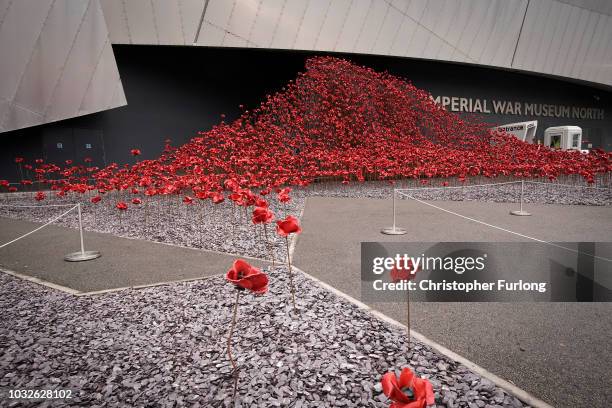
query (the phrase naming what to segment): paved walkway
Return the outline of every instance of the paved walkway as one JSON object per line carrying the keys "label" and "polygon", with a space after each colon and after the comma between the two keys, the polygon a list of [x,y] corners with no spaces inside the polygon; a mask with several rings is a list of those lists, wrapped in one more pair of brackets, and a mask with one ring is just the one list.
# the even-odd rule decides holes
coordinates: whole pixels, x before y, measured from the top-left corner
{"label": "paved walkway", "polygon": [[[101,251],[102,257],[95,260],[84,262],[67,262],[63,260],[64,255],[80,249],[78,230],[51,225],[15,243],[0,249],[0,267],[83,292],[87,292],[118,288],[152,284],[184,279],[192,279],[225,273],[237,257],[229,255],[162,244],[148,241],[120,238],[112,235],[85,231],[84,239],[86,249]],[[41,224],[19,220],[0,218],[0,244],[6,242],[34,229]],[[260,266],[261,262],[249,260],[254,264]]]}
{"label": "paved walkway", "polygon": [[[412,308],[412,327],[426,336],[555,406],[572,408],[580,406],[608,407],[606,401],[612,401],[612,351],[609,340],[612,336],[612,303],[413,303]],[[422,241],[521,241],[525,239],[466,220],[413,201],[400,200],[397,205],[397,225],[408,230],[408,235],[393,237],[380,234],[380,229],[391,224],[391,200],[385,200],[312,197],[308,199],[302,220],[303,232],[298,239],[293,260],[296,266],[355,298],[360,299],[360,241],[394,241],[399,242]],[[515,217],[508,214],[516,204],[471,202],[432,202],[438,206],[518,232],[549,241],[612,241],[612,208],[606,207],[544,205],[527,205],[525,209],[533,213],[532,217]],[[405,304],[369,303],[372,307],[401,322],[406,320]]]}

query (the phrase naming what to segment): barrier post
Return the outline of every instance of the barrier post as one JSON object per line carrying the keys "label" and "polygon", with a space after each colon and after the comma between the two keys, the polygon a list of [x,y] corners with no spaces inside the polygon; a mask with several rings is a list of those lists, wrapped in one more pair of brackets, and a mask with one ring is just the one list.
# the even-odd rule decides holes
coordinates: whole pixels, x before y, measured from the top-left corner
{"label": "barrier post", "polygon": [[510,211],[511,216],[512,215],[519,216],[531,216],[531,213],[527,212],[523,210],[524,192],[524,180],[521,180],[520,204],[520,209],[518,210]]}
{"label": "barrier post", "polygon": [[403,235],[407,233],[406,229],[396,227],[396,189],[394,188],[392,193],[393,211],[393,226],[384,228],[380,232],[387,235]]}
{"label": "barrier post", "polygon": [[65,261],[72,262],[76,262],[92,260],[97,258],[101,256],[100,251],[85,251],[84,245],[83,228],[82,220],[81,203],[77,204],[79,226],[80,244],[80,251],[68,254],[64,258]]}

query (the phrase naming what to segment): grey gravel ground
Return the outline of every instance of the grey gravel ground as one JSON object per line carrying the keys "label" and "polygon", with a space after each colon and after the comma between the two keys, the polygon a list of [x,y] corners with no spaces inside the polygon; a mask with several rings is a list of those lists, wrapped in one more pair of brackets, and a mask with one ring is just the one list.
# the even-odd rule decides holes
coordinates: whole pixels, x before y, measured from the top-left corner
{"label": "grey gravel ground", "polygon": [[[92,204],[89,200],[91,196],[73,196],[81,199],[85,198],[82,202],[83,225],[86,230],[112,234],[122,237],[142,239],[190,247],[267,259],[271,258],[270,251],[274,251],[275,260],[284,259],[286,252],[286,240],[277,235],[275,221],[267,225],[268,246],[265,238],[266,232],[261,225],[254,225],[251,221],[253,206],[246,211],[233,205],[229,200],[217,205],[212,204],[210,200],[202,201],[195,199],[193,205],[187,205],[182,202],[182,196],[145,198],[140,206],[131,204],[132,194],[114,194],[105,196],[99,204]],[[46,222],[67,209],[62,207],[21,208],[9,207],[0,207],[0,216],[38,222]],[[300,192],[293,194],[291,202],[285,205],[277,202],[275,198],[270,199],[270,209],[275,213],[275,220],[291,215],[299,217],[303,209],[305,195]],[[19,197],[15,196],[8,200],[0,201],[4,205],[36,205],[63,204],[78,201],[51,197],[40,204],[32,199],[28,193]],[[72,215],[61,218],[55,224],[73,228],[79,227],[75,211]],[[118,201],[125,201],[129,206],[127,211],[121,212],[114,207]]]}
{"label": "grey gravel ground", "polygon": [[[307,194],[317,196],[363,198],[390,199],[393,189],[400,190],[396,197],[400,199],[408,199],[408,195],[421,200],[501,202],[519,202],[521,195],[521,183],[515,180],[506,178],[498,180],[477,180],[463,184],[453,180],[448,181],[448,186],[441,185],[444,181],[438,180],[429,184],[423,185],[414,181],[399,181],[393,184],[378,182],[351,183],[345,186],[340,183],[327,183],[313,186]],[[571,180],[569,185],[563,185],[559,183],[529,182],[524,183],[523,199],[524,203],[558,204],[569,205],[612,205],[612,186],[601,181],[596,186],[589,186],[579,181]],[[498,182],[503,183],[513,182],[514,183],[497,185]]]}
{"label": "grey gravel ground", "polygon": [[[31,205],[76,202],[77,198],[82,200],[84,229],[92,231],[114,234],[123,237],[142,239],[266,259],[271,259],[269,251],[273,251],[275,259],[284,259],[286,252],[286,241],[276,234],[274,222],[267,226],[269,248],[266,244],[264,231],[261,225],[255,226],[251,220],[252,208],[245,212],[242,208],[238,209],[228,200],[216,206],[208,200],[202,202],[196,199],[193,205],[186,205],[181,202],[182,196],[145,198],[140,206],[131,204],[132,195],[128,193],[117,193],[105,196],[101,203],[93,204],[89,201],[91,195],[77,196],[72,199],[57,199],[50,193],[48,199],[40,203],[33,200],[33,193],[4,194],[0,205]],[[274,194],[266,197],[277,220],[290,214],[299,218],[303,211],[305,198],[309,196],[321,196],[390,199],[393,188],[403,188],[403,194],[397,194],[399,199],[408,199],[406,195],[422,200],[505,202],[519,202],[521,183],[470,188],[470,184],[491,183],[486,179],[474,179],[463,187],[456,181],[450,181],[450,188],[440,189],[422,188],[442,185],[441,179],[424,186],[414,181],[401,181],[392,185],[386,182],[370,181],[345,185],[338,182],[318,183],[303,189],[296,189],[291,193],[292,201],[285,205],[278,202]],[[612,205],[612,190],[601,187],[610,185],[607,179],[598,180],[597,188],[568,187],[554,184],[524,184],[524,203],[537,203],[587,205]],[[0,207],[0,215],[7,217],[39,222],[45,222],[62,212],[62,208],[53,207],[35,208]],[[56,224],[74,228],[78,225],[76,216],[72,215],[59,220]],[[121,214],[114,206],[119,200],[127,202],[130,208]],[[563,181],[581,186],[585,184],[573,179]],[[501,183],[511,179],[500,179]]]}
{"label": "grey gravel ground", "polygon": [[[219,276],[205,280],[87,297],[75,297],[0,274],[0,390],[15,388],[53,388],[74,390],[74,399],[41,402],[0,399],[0,406],[89,406],[230,407],[233,384],[230,365],[226,357],[226,335],[236,291]],[[375,318],[353,305],[323,289],[299,273],[295,276],[299,314],[292,315],[286,268],[277,268],[270,273],[270,292],[263,296],[242,295],[233,345],[240,371],[238,406],[249,407],[388,407],[388,401],[381,391],[380,378],[385,372],[409,365],[421,376],[431,378],[438,407],[524,407],[522,403],[493,384],[418,342],[412,342],[410,352],[406,352],[406,337],[403,331]]]}

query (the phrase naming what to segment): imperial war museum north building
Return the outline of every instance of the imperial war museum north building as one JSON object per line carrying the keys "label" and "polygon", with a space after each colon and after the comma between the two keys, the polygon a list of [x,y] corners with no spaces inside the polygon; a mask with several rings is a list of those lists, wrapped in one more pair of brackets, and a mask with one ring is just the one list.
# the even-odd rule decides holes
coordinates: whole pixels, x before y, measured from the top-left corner
{"label": "imperial war museum north building", "polygon": [[26,0],[0,3],[0,178],[17,179],[18,173],[11,160],[17,156],[54,162],[90,158],[99,166],[115,162],[129,162],[129,150],[138,145],[144,159],[158,157],[167,138],[177,145],[218,123],[222,113],[230,120],[240,115],[239,105],[253,108],[304,70],[304,60],[313,55],[330,54],[410,80],[414,85],[431,93],[431,97],[446,109],[464,115],[473,115],[495,126],[537,121],[534,142],[541,142],[547,127],[576,126],[582,129],[581,149],[612,149],[612,2],[601,0],[382,0],[360,1],[336,0],[205,0],[131,1],[111,0]]}

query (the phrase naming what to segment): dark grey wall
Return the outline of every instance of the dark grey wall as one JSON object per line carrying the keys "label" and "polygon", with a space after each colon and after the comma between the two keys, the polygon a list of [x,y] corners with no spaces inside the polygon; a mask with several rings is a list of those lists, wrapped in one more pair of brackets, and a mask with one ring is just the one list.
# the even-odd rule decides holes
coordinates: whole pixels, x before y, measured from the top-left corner
{"label": "dark grey wall", "polygon": [[[23,156],[30,160],[41,157],[51,161],[92,157],[97,165],[113,162],[132,162],[129,150],[136,147],[142,150],[142,158],[156,158],[162,150],[164,140],[170,137],[175,145],[186,142],[200,131],[206,131],[219,122],[221,113],[226,113],[228,122],[239,115],[239,103],[248,108],[257,105],[267,93],[278,91],[303,68],[305,58],[320,53],[287,51],[191,47],[114,45],[113,47],[129,106],[54,123],[0,134],[0,178],[16,179],[17,167],[13,162],[14,156]],[[598,89],[562,81],[486,68],[391,57],[356,55],[338,55],[378,70],[385,70],[413,81],[416,86],[426,89],[436,95],[442,95],[596,107],[605,110],[605,120],[568,120],[507,115],[482,115],[482,119],[494,125],[534,119],[539,119],[538,135],[548,126],[571,124],[581,126],[584,131],[584,139],[591,140],[595,147],[602,146],[608,150],[612,149],[612,93]],[[62,143],[62,149],[57,149],[57,143]]]}

